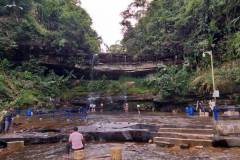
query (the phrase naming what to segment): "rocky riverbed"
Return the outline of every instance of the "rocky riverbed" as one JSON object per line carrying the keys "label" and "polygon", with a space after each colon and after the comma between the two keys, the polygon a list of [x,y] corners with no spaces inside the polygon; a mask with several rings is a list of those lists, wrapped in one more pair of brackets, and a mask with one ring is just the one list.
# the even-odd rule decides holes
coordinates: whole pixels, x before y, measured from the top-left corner
{"label": "rocky riverbed", "polygon": [[[202,160],[214,159],[229,160],[236,160],[240,159],[240,148],[217,148],[209,147],[197,148],[193,147],[189,149],[181,149],[177,146],[169,148],[161,148],[153,144],[146,143],[149,138],[148,136],[143,144],[131,137],[136,137],[136,134],[128,134],[132,131],[143,131],[148,133],[157,131],[158,127],[197,127],[199,128],[204,127],[211,128],[213,125],[211,118],[191,117],[186,117],[185,115],[177,114],[179,115],[168,113],[145,113],[140,116],[133,113],[126,114],[118,113],[112,113],[108,114],[104,113],[105,114],[90,114],[86,120],[82,120],[77,114],[70,116],[54,115],[34,116],[30,118],[23,117],[15,118],[13,127],[11,130],[12,133],[7,135],[1,135],[1,137],[20,134],[24,136],[30,135],[36,133],[41,136],[47,135],[51,135],[55,136],[59,134],[67,136],[73,126],[79,126],[79,130],[84,133],[93,134],[92,132],[100,133],[99,135],[106,139],[88,137],[88,142],[85,150],[87,159],[109,159],[110,148],[114,146],[121,146],[124,160],[131,159],[143,159],[156,160],[163,159],[173,160],[177,159]],[[32,159],[37,160],[45,160],[54,159],[58,160],[67,159],[68,155],[65,154],[65,148],[66,142],[61,140],[50,144],[28,144],[21,152],[9,153],[5,150],[0,152],[0,159],[13,160],[28,160]],[[109,137],[115,137],[108,134],[114,132],[121,133],[123,138],[132,138],[127,141],[122,139],[109,139]],[[141,134],[137,134],[137,136],[141,137]]]}
{"label": "rocky riverbed", "polygon": [[[177,147],[169,148],[171,149],[165,148],[161,148],[157,147],[153,144],[125,143],[88,143],[85,150],[86,159],[93,160],[110,160],[110,148],[116,146],[121,146],[124,160],[130,160],[134,159],[141,160],[240,160],[240,148],[225,149],[219,148],[214,148],[210,147],[201,149],[193,148],[184,150]],[[45,160],[67,160],[69,156],[65,152],[65,143],[58,143],[56,144],[41,145],[27,146],[22,152],[18,152],[13,154],[9,154],[6,156],[2,156],[1,160]]]}

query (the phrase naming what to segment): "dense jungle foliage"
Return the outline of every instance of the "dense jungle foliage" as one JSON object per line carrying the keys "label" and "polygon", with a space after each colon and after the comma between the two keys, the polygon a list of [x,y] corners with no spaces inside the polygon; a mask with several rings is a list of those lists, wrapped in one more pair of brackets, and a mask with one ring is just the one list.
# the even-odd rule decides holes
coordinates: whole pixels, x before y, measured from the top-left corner
{"label": "dense jungle foliage", "polygon": [[4,107],[26,107],[31,105],[40,106],[52,106],[49,100],[52,98],[60,97],[62,92],[67,89],[69,79],[71,78],[71,73],[67,76],[62,76],[56,75],[52,70],[46,74],[46,68],[40,66],[36,60],[32,60],[25,62],[21,65],[16,67],[12,66],[12,65],[8,60],[4,59],[5,60],[1,60],[0,67],[0,110]]}
{"label": "dense jungle foliage", "polygon": [[[150,56],[182,60],[182,65],[162,65],[155,74],[149,75],[143,78],[123,77],[118,80],[110,80],[104,76],[100,79],[89,81],[78,79],[73,80],[74,75],[70,71],[66,72],[65,76],[57,75],[49,68],[41,66],[37,55],[54,53],[54,55],[63,54],[99,52],[101,40],[91,26],[91,19],[84,9],[78,4],[80,0],[0,0],[0,107],[13,106],[13,107],[34,105],[41,106],[51,106],[50,99],[61,97],[68,100],[76,96],[86,96],[93,92],[106,95],[149,94],[153,94],[160,100],[184,100],[185,97],[194,95],[209,96],[212,91],[212,81],[209,56],[203,58],[202,53],[209,50],[213,51],[215,71],[215,78],[217,89],[229,95],[240,102],[240,94],[238,89],[240,84],[240,0],[136,0],[131,3],[126,10],[122,12],[123,19],[122,23],[124,35],[122,42],[111,46],[108,51],[114,53],[126,52],[138,56],[146,55]],[[139,22],[133,26],[132,21]]]}
{"label": "dense jungle foliage", "polygon": [[[202,51],[212,49],[215,57],[219,60],[232,59],[240,57],[240,0],[154,0],[150,3],[145,15],[139,21],[135,27],[127,23],[128,19],[135,16],[139,12],[123,12],[123,25],[128,28],[125,33],[123,41],[122,41],[128,52],[135,54],[161,54],[163,57],[168,56],[174,57],[175,56],[183,57],[193,65],[198,65],[202,56]],[[135,10],[140,11],[146,0],[135,0],[136,5],[133,7],[140,8]]]}
{"label": "dense jungle foliage", "polygon": [[0,51],[3,56],[18,51],[25,55],[21,52],[36,52],[39,50],[47,52],[54,52],[67,54],[72,52],[83,51],[86,53],[99,51],[100,45],[99,38],[96,33],[91,27],[92,22],[91,19],[84,9],[77,5],[76,6],[77,0],[26,0],[0,0]]}
{"label": "dense jungle foliage", "polygon": [[79,52],[89,53],[99,51],[101,38],[99,38],[96,32],[91,27],[92,21],[87,13],[79,4],[79,0],[0,0],[0,65],[0,107],[11,106],[43,105],[41,104],[48,105],[50,97],[55,98],[61,96],[60,94],[67,88],[67,82],[71,76],[71,72],[69,72],[63,76],[56,75],[55,73],[47,68],[41,66],[37,57],[42,54],[75,54]]}
{"label": "dense jungle foliage", "polygon": [[[181,66],[166,66],[165,71],[160,70],[159,73],[152,75],[147,78],[148,84],[159,88],[159,98],[183,96],[191,92],[202,95],[206,93],[211,93],[212,89],[212,80],[210,66],[210,56],[203,58],[202,52],[212,50],[214,59],[215,71],[216,76],[215,79],[217,87],[221,92],[230,93],[238,92],[233,89],[240,85],[239,80],[239,72],[240,68],[239,64],[240,54],[240,0],[154,0],[150,2],[146,0],[135,0],[122,14],[123,18],[122,25],[123,25],[124,37],[121,44],[126,48],[127,52],[136,55],[157,55],[163,57],[168,57],[174,59],[176,58],[184,60]],[[137,19],[138,23],[135,25],[131,24],[133,19]]]}

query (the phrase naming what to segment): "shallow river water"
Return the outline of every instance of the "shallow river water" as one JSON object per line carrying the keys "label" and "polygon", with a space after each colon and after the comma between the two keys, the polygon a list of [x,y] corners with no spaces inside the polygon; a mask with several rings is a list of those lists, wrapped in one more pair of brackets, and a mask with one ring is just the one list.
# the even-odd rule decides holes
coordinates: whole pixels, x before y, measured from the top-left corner
{"label": "shallow river water", "polygon": [[[207,147],[200,149],[195,148],[185,149],[181,149],[177,146],[172,148],[164,148],[156,147],[155,144],[125,142],[127,143],[102,143],[88,142],[85,151],[86,159],[93,160],[110,160],[110,147],[120,146],[122,148],[123,160],[240,160],[240,148],[219,148]],[[183,115],[177,115],[157,113],[151,114],[144,114],[140,117],[136,114],[130,114],[126,115],[117,113],[118,114],[98,114],[90,115],[87,121],[81,121],[77,116],[68,120],[64,117],[55,117],[53,118],[48,116],[44,117],[40,120],[37,116],[27,119],[24,117],[20,117],[15,123],[11,132],[28,130],[28,131],[45,128],[50,128],[59,129],[63,132],[69,132],[73,126],[84,126],[101,122],[102,124],[112,122],[133,122],[148,123],[162,125],[174,125],[178,126],[191,125],[212,125],[211,119],[201,119],[194,117],[189,118]],[[70,160],[70,156],[65,153],[65,147],[66,143],[53,143],[55,144],[34,145],[26,146],[23,151],[19,152],[4,154],[0,154],[0,160],[66,160]]]}

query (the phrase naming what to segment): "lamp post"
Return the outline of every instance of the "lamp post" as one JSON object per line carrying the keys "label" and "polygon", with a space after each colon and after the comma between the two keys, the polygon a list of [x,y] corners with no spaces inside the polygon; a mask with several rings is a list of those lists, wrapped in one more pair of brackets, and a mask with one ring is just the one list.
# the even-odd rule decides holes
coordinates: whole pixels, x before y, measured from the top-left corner
{"label": "lamp post", "polygon": [[[217,122],[218,120],[218,109],[216,107],[216,98],[219,97],[219,92],[220,91],[216,90],[215,81],[214,75],[213,60],[213,56],[212,51],[205,51],[207,52],[203,52],[203,57],[205,57],[207,53],[208,55],[209,53],[211,60],[211,65],[212,75],[213,91],[214,103],[215,104],[211,106],[213,107],[212,110],[213,114],[213,118],[214,122]],[[213,103],[209,103],[212,104],[213,104]]]}
{"label": "lamp post", "polygon": [[206,54],[209,54],[211,59],[211,64],[212,76],[213,90],[214,92],[216,88],[215,87],[215,82],[214,73],[213,62],[213,58],[212,51],[206,51],[208,52],[203,52],[203,57],[206,57]]}

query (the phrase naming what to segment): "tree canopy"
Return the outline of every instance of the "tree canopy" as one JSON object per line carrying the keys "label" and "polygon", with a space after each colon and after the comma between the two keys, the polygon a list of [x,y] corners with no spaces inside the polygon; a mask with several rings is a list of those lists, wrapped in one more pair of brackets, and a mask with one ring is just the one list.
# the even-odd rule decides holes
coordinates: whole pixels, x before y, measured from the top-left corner
{"label": "tree canopy", "polygon": [[16,0],[18,1],[10,0],[0,0],[0,51],[3,55],[8,52],[24,49],[25,52],[29,52],[33,49],[37,49],[54,50],[54,52],[77,51],[81,50],[85,52],[95,52],[100,50],[100,43],[98,35],[91,27],[92,22],[91,19],[85,10],[78,5],[75,4],[80,2],[73,0]]}
{"label": "tree canopy", "polygon": [[[127,25],[127,30],[124,35],[123,44],[129,53],[136,54],[153,54],[172,57],[176,56],[188,59],[193,64],[198,64],[199,59],[203,50],[207,50],[212,49],[215,55],[221,60],[227,58],[240,58],[240,43],[239,39],[240,31],[240,0],[162,0],[153,0],[150,4],[144,16],[141,18],[136,26]],[[128,17],[124,16],[123,15],[124,21]]]}

